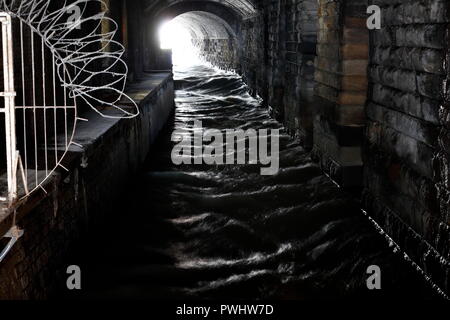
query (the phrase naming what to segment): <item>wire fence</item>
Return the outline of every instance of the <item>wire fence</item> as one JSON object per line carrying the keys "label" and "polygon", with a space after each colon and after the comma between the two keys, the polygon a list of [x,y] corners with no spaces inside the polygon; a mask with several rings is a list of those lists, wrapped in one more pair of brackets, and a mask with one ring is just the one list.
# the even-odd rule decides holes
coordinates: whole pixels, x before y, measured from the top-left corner
{"label": "wire fence", "polygon": [[45,44],[43,38],[19,19],[12,19],[7,13],[0,13],[2,24],[2,54],[1,59],[3,67],[2,73],[3,91],[0,95],[4,98],[4,108],[0,109],[4,112],[5,134],[4,151],[6,155],[6,175],[7,189],[6,195],[2,194],[0,200],[7,201],[9,206],[39,188],[43,189],[43,185],[46,181],[58,167],[64,168],[62,161],[72,142],[78,118],[75,98],[69,94],[68,90],[63,84],[64,79],[71,76],[69,70],[65,70],[62,82],[57,75],[55,54]]}

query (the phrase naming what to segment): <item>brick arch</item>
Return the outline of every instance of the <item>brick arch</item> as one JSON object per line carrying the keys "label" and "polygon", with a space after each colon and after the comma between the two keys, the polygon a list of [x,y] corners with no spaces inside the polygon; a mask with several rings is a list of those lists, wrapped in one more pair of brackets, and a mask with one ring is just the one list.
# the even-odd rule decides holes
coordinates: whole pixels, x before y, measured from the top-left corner
{"label": "brick arch", "polygon": [[186,29],[190,31],[194,46],[198,48],[201,56],[207,61],[216,66],[226,69],[237,70],[239,65],[238,56],[238,46],[236,34],[229,24],[219,16],[207,12],[197,11],[191,11],[177,16],[172,21],[179,23]]}
{"label": "brick arch", "polygon": [[[151,65],[146,69],[153,69],[157,66],[163,65],[167,68],[170,68],[170,57],[168,57],[168,53],[160,50],[158,32],[160,26],[165,22],[175,19],[180,20],[191,32],[194,36],[195,44],[199,49],[205,59],[217,66],[227,69],[237,70],[239,67],[239,52],[240,34],[242,19],[242,15],[225,4],[214,1],[168,1],[152,7],[150,11],[146,11],[145,18],[147,38],[147,42],[151,49],[148,50],[151,56],[147,60]],[[221,60],[220,53],[221,50],[225,52],[225,58]]]}
{"label": "brick arch", "polygon": [[[241,22],[241,17],[236,12],[224,5],[216,2],[200,1],[180,1],[171,5],[162,7],[155,11],[153,11],[147,15],[147,20],[152,22],[153,28],[159,26],[164,21],[168,21],[187,13],[194,12],[201,12],[220,17],[220,21],[225,21],[228,29],[228,25],[236,35],[239,31]],[[205,15],[206,18],[209,15]]]}
{"label": "brick arch", "polygon": [[[233,11],[239,15],[243,18],[251,16],[256,14],[256,7],[253,0],[204,0],[199,2],[213,4],[217,4],[227,8]],[[150,11],[158,14],[163,8],[171,7],[179,4],[193,2],[189,0],[163,0],[155,1],[147,0],[145,4],[145,11],[150,12]]]}
{"label": "brick arch", "polygon": [[219,16],[207,12],[199,11],[191,11],[182,14],[175,17],[172,21],[176,21],[182,25],[189,30],[191,34],[193,39],[226,39],[235,38],[235,32],[228,23]]}

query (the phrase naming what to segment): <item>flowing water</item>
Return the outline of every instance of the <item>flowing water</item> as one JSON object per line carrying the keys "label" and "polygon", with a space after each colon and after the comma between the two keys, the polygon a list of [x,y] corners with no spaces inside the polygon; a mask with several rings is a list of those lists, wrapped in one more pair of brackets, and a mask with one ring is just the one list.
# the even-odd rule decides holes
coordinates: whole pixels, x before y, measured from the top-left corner
{"label": "flowing water", "polygon": [[[307,299],[320,298],[409,298],[432,297],[434,293],[417,272],[392,249],[361,212],[359,203],[328,180],[299,143],[286,135],[281,125],[269,117],[266,108],[248,94],[247,89],[239,76],[201,65],[180,69],[174,74],[180,88],[176,93],[176,111],[172,123],[168,126],[151,152],[146,169],[137,179],[128,199],[124,200],[122,209],[101,234],[92,236],[89,249],[83,253],[84,288],[81,298],[165,298],[170,299],[193,298]],[[202,120],[204,129],[280,129],[280,171],[274,176],[261,176],[258,165],[224,165],[220,166],[192,165],[174,166],[171,160],[172,147],[171,134],[174,129],[192,130],[194,120]],[[367,290],[367,268],[372,265],[380,266],[382,290]]]}

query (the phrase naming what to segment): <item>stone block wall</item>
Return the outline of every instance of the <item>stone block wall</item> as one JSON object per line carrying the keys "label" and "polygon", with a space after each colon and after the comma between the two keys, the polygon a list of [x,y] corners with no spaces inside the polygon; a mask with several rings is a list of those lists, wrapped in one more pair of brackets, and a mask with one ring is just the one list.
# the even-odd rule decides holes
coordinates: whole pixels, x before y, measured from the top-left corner
{"label": "stone block wall", "polygon": [[311,147],[313,138],[312,117],[312,111],[314,107],[314,70],[315,72],[314,62],[316,55],[316,50],[318,23],[318,4],[317,0],[286,0],[285,61],[285,92],[284,99],[285,117],[284,121],[287,127],[288,131],[300,138],[305,146]]}
{"label": "stone block wall", "polygon": [[[284,123],[291,134],[298,136],[306,147],[314,146],[314,153],[324,169],[337,181],[346,186],[361,186],[362,178],[362,163],[361,152],[368,84],[367,73],[369,50],[369,35],[366,25],[368,0],[266,0],[261,2],[258,16],[244,22],[241,35],[244,40],[240,52],[242,73],[245,81],[260,94],[270,108],[272,115]],[[257,44],[258,38],[261,44]]]}
{"label": "stone block wall", "polygon": [[299,137],[305,146],[312,146],[312,122],[311,117],[314,93],[314,61],[316,49],[317,19],[317,0],[267,0],[261,2],[259,15],[244,21],[242,29],[241,72],[246,83],[259,95],[264,99],[264,103],[269,106],[273,116],[286,124],[288,130],[291,134]]}
{"label": "stone block wall", "polygon": [[241,36],[241,61],[239,70],[242,75],[243,79],[248,85],[252,91],[253,95],[258,95],[263,98],[266,104],[268,100],[268,91],[269,87],[267,81],[267,71],[268,51],[265,44],[267,40],[266,15],[262,12],[260,15],[243,21]]}
{"label": "stone block wall", "polygon": [[449,283],[450,203],[449,165],[450,161],[450,108],[447,84],[448,79],[449,37],[449,2],[445,0],[419,1],[377,0],[371,2],[382,7],[382,29],[371,31],[370,88],[367,109],[368,122],[365,136],[364,169],[365,204],[388,234],[426,271],[441,288],[448,290]]}
{"label": "stone block wall", "polygon": [[280,38],[283,34],[281,25],[284,21],[283,9],[284,1],[272,0],[265,0],[260,2],[260,10],[257,16],[244,20],[242,26],[240,36],[242,45],[240,51],[241,60],[240,71],[244,80],[249,86],[253,93],[258,95],[264,99],[264,104],[270,107],[272,115],[281,121],[284,121],[284,83],[285,79],[284,75],[285,71],[284,52],[283,48],[285,44]]}
{"label": "stone block wall", "polygon": [[315,88],[316,100],[314,122],[314,155],[320,162],[324,170],[336,181],[347,188],[361,185],[362,177],[362,165],[361,150],[363,130],[365,121],[364,111],[367,95],[367,71],[369,44],[368,30],[366,26],[366,17],[367,1],[348,0],[340,1],[319,0],[319,26],[315,75],[316,84]]}
{"label": "stone block wall", "polygon": [[235,41],[235,39],[228,38],[230,39],[193,39],[193,44],[199,51],[202,58],[213,65],[225,70],[239,70],[239,63]]}
{"label": "stone block wall", "polygon": [[267,18],[267,62],[268,102],[272,115],[278,120],[282,121],[285,119],[284,106],[285,84],[285,55],[285,43],[284,39],[286,35],[284,31],[286,22],[285,15],[285,0],[280,1],[268,1],[265,7]]}

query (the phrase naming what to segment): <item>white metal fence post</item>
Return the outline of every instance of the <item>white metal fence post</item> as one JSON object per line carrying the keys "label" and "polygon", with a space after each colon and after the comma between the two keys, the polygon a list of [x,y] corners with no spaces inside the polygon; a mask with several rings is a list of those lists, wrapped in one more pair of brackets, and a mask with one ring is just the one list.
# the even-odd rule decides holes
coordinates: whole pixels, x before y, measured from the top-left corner
{"label": "white metal fence post", "polygon": [[0,94],[4,97],[4,107],[3,111],[5,115],[6,147],[7,169],[8,191],[7,199],[9,207],[11,207],[17,198],[17,181],[16,177],[17,171],[17,162],[16,137],[15,126],[16,128],[15,115],[15,97],[16,93],[14,87],[14,72],[12,38],[12,27],[11,16],[3,11],[0,15],[0,20],[2,27],[3,74],[4,76],[4,92]]}

